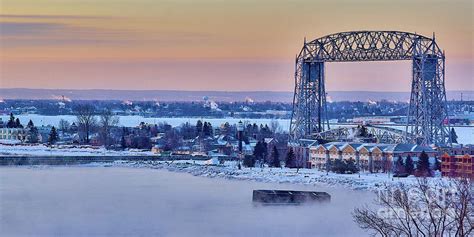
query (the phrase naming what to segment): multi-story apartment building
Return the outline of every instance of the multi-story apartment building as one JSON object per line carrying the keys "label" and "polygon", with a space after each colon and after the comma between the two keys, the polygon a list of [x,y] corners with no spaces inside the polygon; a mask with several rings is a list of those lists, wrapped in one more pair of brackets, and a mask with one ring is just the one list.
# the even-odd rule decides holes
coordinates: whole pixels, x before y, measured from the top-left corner
{"label": "multi-story apartment building", "polygon": [[474,155],[464,154],[466,155],[449,155],[446,153],[441,156],[441,171],[443,177],[464,177],[474,179]]}
{"label": "multi-story apartment building", "polygon": [[437,152],[430,147],[411,144],[388,144],[366,143],[334,142],[326,143],[327,144],[316,145],[309,148],[309,160],[311,168],[325,169],[327,160],[331,159],[333,161],[337,159],[348,160],[352,159],[355,160],[361,170],[365,171],[376,172],[383,171],[385,172],[391,170],[394,161],[396,161],[399,157],[405,160],[410,155],[415,162],[423,151],[432,159],[436,158]]}

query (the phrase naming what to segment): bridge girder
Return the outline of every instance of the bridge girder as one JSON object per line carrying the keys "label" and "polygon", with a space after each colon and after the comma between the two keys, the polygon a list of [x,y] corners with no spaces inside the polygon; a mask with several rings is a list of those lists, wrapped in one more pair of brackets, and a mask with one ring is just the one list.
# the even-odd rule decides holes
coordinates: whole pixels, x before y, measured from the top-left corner
{"label": "bridge girder", "polygon": [[[392,128],[377,126],[370,125],[366,125],[367,131],[371,138],[375,140],[379,143],[401,143],[405,142],[406,137],[411,134],[406,134],[406,132],[401,130]],[[313,134],[312,137],[316,139],[320,139],[330,141],[349,141],[358,142],[356,135],[358,131],[359,127],[357,126],[352,126],[348,127],[342,127],[336,128]]]}
{"label": "bridge girder", "polygon": [[296,59],[295,66],[295,84],[292,115],[290,127],[290,141],[295,142],[302,138],[312,138],[312,135],[329,129],[327,113],[325,85],[325,63],[332,62],[377,61],[411,60],[413,65],[412,76],[412,86],[410,104],[407,121],[404,142],[411,142],[421,144],[433,144],[444,145],[449,143],[449,130],[444,123],[448,117],[446,103],[446,95],[444,83],[445,79],[444,69],[445,63],[445,56],[436,43],[435,39],[412,33],[396,31],[353,31],[333,34],[304,43],[303,47]]}

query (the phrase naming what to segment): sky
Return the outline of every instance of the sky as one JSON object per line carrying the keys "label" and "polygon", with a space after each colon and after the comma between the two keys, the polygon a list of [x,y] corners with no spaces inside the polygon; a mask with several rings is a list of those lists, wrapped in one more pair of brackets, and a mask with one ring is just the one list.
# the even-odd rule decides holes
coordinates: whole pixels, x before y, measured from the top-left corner
{"label": "sky", "polygon": [[[370,0],[315,0],[307,1],[261,0],[222,1],[218,0],[19,0],[0,0],[0,88],[24,88],[174,90],[264,91],[292,91],[294,87],[294,59],[302,48],[305,36],[308,41],[336,32],[360,30],[395,30],[413,32],[431,37],[435,31],[437,44],[446,51],[446,90],[474,90],[474,80],[473,0],[410,0],[392,1]],[[411,65],[409,61],[398,62],[328,63],[326,67],[326,91],[410,91]]]}

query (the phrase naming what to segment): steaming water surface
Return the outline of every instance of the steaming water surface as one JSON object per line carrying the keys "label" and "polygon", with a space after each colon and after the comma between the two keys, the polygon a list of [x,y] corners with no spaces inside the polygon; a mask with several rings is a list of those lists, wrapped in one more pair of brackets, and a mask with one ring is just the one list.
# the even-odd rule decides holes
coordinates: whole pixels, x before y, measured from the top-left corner
{"label": "steaming water surface", "polygon": [[[375,195],[366,191],[352,191],[340,188],[327,188],[289,184],[275,184],[196,177],[188,174],[167,172],[162,170],[108,167],[44,167],[40,168],[22,167],[1,167],[0,172],[0,232],[2,236],[361,236],[368,235],[357,227],[350,214],[353,208],[371,202]],[[251,203],[252,189],[292,189],[326,191],[332,195],[332,203],[298,206],[272,206],[256,207]]]}

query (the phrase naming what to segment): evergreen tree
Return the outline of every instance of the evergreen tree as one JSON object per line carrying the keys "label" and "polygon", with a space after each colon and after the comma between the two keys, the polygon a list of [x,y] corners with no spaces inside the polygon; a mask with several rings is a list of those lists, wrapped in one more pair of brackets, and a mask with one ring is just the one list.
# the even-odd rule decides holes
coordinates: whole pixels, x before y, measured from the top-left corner
{"label": "evergreen tree", "polygon": [[421,176],[431,176],[431,171],[429,162],[429,158],[427,154],[426,154],[423,150],[418,159],[417,166],[417,174]]}
{"label": "evergreen tree", "polygon": [[458,143],[457,139],[458,137],[454,128],[451,128],[451,142],[454,143]]}
{"label": "evergreen tree", "polygon": [[333,163],[331,159],[328,159],[325,165],[326,172],[329,173],[327,172],[332,171],[332,169]]}
{"label": "evergreen tree", "polygon": [[30,128],[35,127],[33,121],[30,119],[27,125],[27,128]]}
{"label": "evergreen tree", "polygon": [[257,124],[255,123],[254,122],[252,129],[252,135],[255,139],[256,138],[258,133],[259,133],[259,128]]}
{"label": "evergreen tree", "polygon": [[16,118],[15,123],[15,128],[23,128],[23,126],[20,121],[19,118]]}
{"label": "evergreen tree", "polygon": [[255,165],[255,161],[254,156],[245,156],[244,158],[243,165],[247,167],[254,167]]}
{"label": "evergreen tree", "polygon": [[213,128],[211,123],[210,122],[206,123],[208,124],[207,130],[205,131],[205,135],[208,136],[213,136]]}
{"label": "evergreen tree", "polygon": [[340,159],[336,159],[333,163],[331,170],[336,173],[345,173],[346,169],[346,164]]}
{"label": "evergreen tree", "polygon": [[414,168],[414,164],[413,160],[409,154],[406,158],[404,166],[405,168],[405,172],[409,175],[413,174]]}
{"label": "evergreen tree", "polygon": [[13,114],[14,113],[10,113],[10,117],[8,122],[7,123],[7,128],[15,128],[16,126],[15,118]]}
{"label": "evergreen tree", "polygon": [[122,136],[121,139],[120,144],[121,142],[121,147],[122,149],[126,149],[127,148],[126,141],[124,136]]}
{"label": "evergreen tree", "polygon": [[345,166],[346,164],[345,171],[346,172],[353,173],[357,173],[359,169],[358,168],[356,164],[355,165],[355,160],[351,158],[348,161],[347,159]]}
{"label": "evergreen tree", "polygon": [[278,150],[276,146],[273,146],[272,156],[272,160],[271,165],[273,167],[281,167],[280,159],[279,158],[279,154]]}
{"label": "evergreen tree", "polygon": [[224,122],[226,123],[222,124],[221,129],[221,135],[229,135],[231,131],[230,124],[228,122]]}
{"label": "evergreen tree", "polygon": [[260,134],[264,137],[268,137],[272,136],[272,133],[270,129],[266,123],[263,127],[261,124],[260,130]]}
{"label": "evergreen tree", "polygon": [[404,168],[403,158],[400,156],[398,156],[394,169],[394,173],[397,174],[401,174],[405,172],[405,166]]}
{"label": "evergreen tree", "polygon": [[210,136],[209,131],[209,124],[208,122],[204,122],[204,125],[202,127],[202,132],[199,134],[204,134],[205,138],[206,137]]}
{"label": "evergreen tree", "polygon": [[261,163],[265,162],[263,160],[264,155],[264,151],[263,144],[259,141],[258,141],[255,147],[253,152],[253,156],[254,156],[257,161],[258,159]]}
{"label": "evergreen tree", "polygon": [[203,129],[203,124],[201,120],[198,120],[196,124],[196,136],[198,136],[202,135]]}
{"label": "evergreen tree", "polygon": [[292,147],[290,147],[288,152],[287,153],[285,161],[285,167],[290,168],[294,167],[295,166],[294,163],[295,155],[293,150]]}
{"label": "evergreen tree", "polygon": [[253,131],[253,127],[250,123],[246,125],[245,132],[248,134],[253,134],[252,129]]}
{"label": "evergreen tree", "polygon": [[53,144],[57,142],[59,139],[58,134],[55,127],[53,126],[50,132],[48,140],[49,144]]}
{"label": "evergreen tree", "polygon": [[27,137],[28,141],[26,142],[32,143],[36,143],[38,142],[38,138],[39,134],[38,129],[34,126],[29,127],[31,126],[28,127]]}
{"label": "evergreen tree", "polygon": [[29,143],[37,143],[38,141],[38,137],[39,133],[37,128],[34,125],[34,124],[31,119],[30,119],[27,125],[28,132],[27,133],[27,139]]}
{"label": "evergreen tree", "polygon": [[262,160],[265,161],[267,159],[268,155],[268,144],[264,141],[261,142],[262,156]]}
{"label": "evergreen tree", "polygon": [[[128,128],[126,127],[122,127],[122,136],[125,136],[130,134],[130,132]],[[74,123],[73,124],[74,126]]]}

